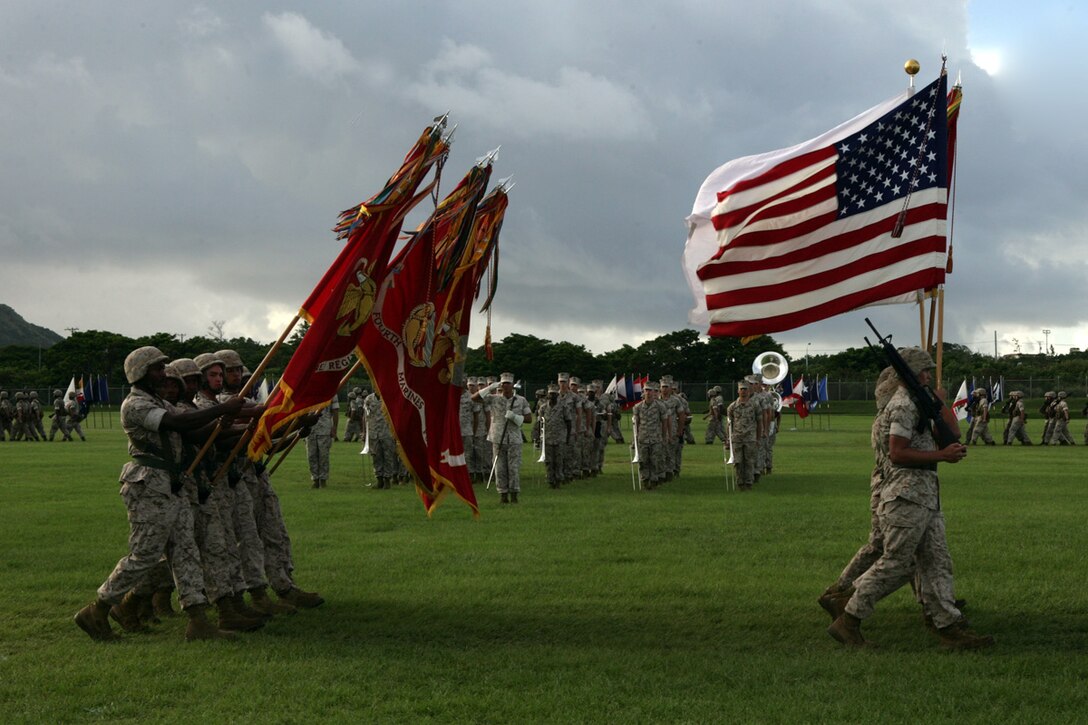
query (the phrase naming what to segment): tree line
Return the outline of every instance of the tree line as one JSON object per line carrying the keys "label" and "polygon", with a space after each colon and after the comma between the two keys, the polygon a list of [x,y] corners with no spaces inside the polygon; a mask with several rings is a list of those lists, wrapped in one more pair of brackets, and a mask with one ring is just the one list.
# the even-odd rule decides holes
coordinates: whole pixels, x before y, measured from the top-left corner
{"label": "tree line", "polygon": [[[597,378],[607,381],[616,373],[661,375],[669,374],[693,390],[704,383],[730,383],[749,373],[755,356],[768,350],[785,354],[780,344],[768,335],[742,346],[738,338],[704,338],[695,330],[683,329],[597,355],[582,346],[563,341],[556,342],[525,334],[511,334],[492,345],[493,358],[489,360],[483,347],[468,349],[465,371],[471,376],[495,375],[508,370],[527,381],[549,381],[561,370],[589,380]],[[111,387],[124,384],[123,360],[132,349],[149,344],[157,347],[173,359],[226,348],[236,350],[251,369],[255,369],[272,345],[249,338],[185,337],[163,332],[134,339],[108,331],[79,331],[48,348],[11,345],[0,348],[0,386],[6,389],[64,387],[72,377],[84,374],[106,375]],[[1072,384],[1088,375],[1088,352],[1059,355],[1024,355],[995,358],[977,353],[962,345],[945,343],[943,356],[944,378],[950,385],[973,376],[980,380],[1004,376],[1009,379],[1060,378]],[[867,348],[851,348],[841,352],[789,360],[795,375],[804,368],[838,381],[875,379],[884,363],[878,354]],[[305,332],[302,324],[269,361],[268,375],[279,377]],[[368,387],[365,370],[349,384]]]}

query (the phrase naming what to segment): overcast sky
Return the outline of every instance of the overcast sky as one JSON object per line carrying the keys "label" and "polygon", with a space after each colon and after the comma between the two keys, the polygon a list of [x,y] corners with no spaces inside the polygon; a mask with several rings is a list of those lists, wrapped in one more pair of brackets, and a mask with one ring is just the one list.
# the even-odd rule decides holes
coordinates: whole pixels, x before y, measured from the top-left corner
{"label": "overcast sky", "polygon": [[[28,320],[65,334],[65,328],[100,329],[136,336],[160,331],[204,335],[211,320],[225,320],[224,333],[273,341],[338,253],[330,230],[339,211],[376,193],[430,117],[448,110],[457,129],[444,187],[448,191],[476,157],[501,144],[494,179],[512,174],[516,182],[501,241],[500,285],[494,308],[494,339],[516,332],[582,344],[597,354],[683,328],[692,302],[681,267],[686,217],[704,177],[728,159],[785,147],[815,136],[906,88],[905,59],[920,60],[922,86],[937,76],[942,51],[964,87],[953,238],[956,268],[947,285],[945,339],[993,353],[995,330],[1001,352],[1036,352],[1046,338],[1060,352],[1088,345],[1088,240],[1084,199],[1088,186],[1088,98],[1082,89],[1088,9],[1076,2],[949,1],[811,0],[644,2],[374,2],[88,3],[0,0],[0,298]],[[795,356],[862,345],[865,314],[905,343],[919,337],[916,307],[881,307],[774,335]],[[484,321],[476,319],[471,344],[481,341]]]}

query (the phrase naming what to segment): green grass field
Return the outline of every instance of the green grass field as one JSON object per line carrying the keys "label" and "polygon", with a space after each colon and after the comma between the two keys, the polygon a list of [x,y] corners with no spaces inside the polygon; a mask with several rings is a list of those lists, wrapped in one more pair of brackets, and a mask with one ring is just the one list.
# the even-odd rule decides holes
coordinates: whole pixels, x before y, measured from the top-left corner
{"label": "green grass field", "polygon": [[1088,448],[973,447],[965,463],[942,469],[942,491],[959,591],[975,630],[996,636],[996,648],[976,653],[942,653],[906,588],[883,601],[864,629],[875,650],[847,652],[824,633],[829,620],[814,601],[868,535],[868,417],[836,416],[831,429],[780,433],[774,473],[748,494],[726,492],[720,446],[688,446],[683,477],[655,492],[632,493],[627,447],[610,445],[605,476],[556,491],[548,489],[530,445],[525,447],[522,504],[500,508],[495,492],[477,488],[483,516],[475,521],[464,504],[448,499],[429,520],[408,486],[382,492],[365,487],[358,444],[335,443],[329,489],[312,491],[300,449],[273,477],[292,536],[300,586],[320,591],[329,601],[322,608],[281,618],[233,643],[184,643],[182,619],[108,645],[92,642],[71,620],[126,549],[127,523],[115,480],[126,455],[119,429],[89,429],[89,443],[0,444],[0,722],[13,722],[575,722],[644,723],[671,722],[1083,722],[1088,720],[1088,530]]}

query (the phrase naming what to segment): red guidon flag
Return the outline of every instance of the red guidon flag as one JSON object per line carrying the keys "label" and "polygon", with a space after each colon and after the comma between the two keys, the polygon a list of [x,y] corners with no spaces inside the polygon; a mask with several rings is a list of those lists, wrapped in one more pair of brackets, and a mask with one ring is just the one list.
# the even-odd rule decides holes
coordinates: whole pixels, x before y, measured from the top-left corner
{"label": "red guidon flag", "polygon": [[338,237],[348,239],[340,253],[301,308],[298,315],[311,325],[288,364],[278,385],[266,403],[266,411],[258,423],[247,452],[251,460],[258,460],[270,447],[273,434],[299,416],[326,406],[337,393],[343,376],[352,366],[355,346],[373,311],[376,293],[382,282],[405,215],[425,196],[434,182],[417,195],[417,189],[435,162],[447,152],[448,142],[443,138],[445,119],[441,118],[426,129],[382,191],[366,202],[342,213],[337,227]]}
{"label": "red guidon flag", "polygon": [[429,514],[446,491],[453,490],[479,514],[468,475],[460,432],[458,404],[463,383],[463,362],[467,339],[467,317],[462,299],[452,297],[458,259],[471,242],[474,214],[490,175],[490,164],[474,166],[391,264],[391,271],[379,291],[371,321],[365,326],[357,351],[380,397],[402,460],[412,474]]}
{"label": "red guidon flag", "polygon": [[685,269],[697,303],[689,319],[708,324],[710,336],[750,336],[791,329],[871,304],[916,301],[916,291],[931,289],[944,282],[947,252],[946,233],[949,158],[946,77],[943,72],[937,80],[921,90],[900,95],[811,140],[789,148],[730,161],[711,174],[701,188],[689,219],[689,237],[684,256]]}

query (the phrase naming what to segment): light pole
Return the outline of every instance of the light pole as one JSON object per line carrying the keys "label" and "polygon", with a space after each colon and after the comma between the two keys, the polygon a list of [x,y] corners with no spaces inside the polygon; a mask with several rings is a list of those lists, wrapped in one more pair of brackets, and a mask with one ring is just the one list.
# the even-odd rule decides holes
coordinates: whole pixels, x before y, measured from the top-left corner
{"label": "light pole", "polygon": [[1052,331],[1049,329],[1043,329],[1042,331],[1045,337],[1045,345],[1044,354],[1049,355],[1049,345],[1048,341],[1049,335]]}
{"label": "light pole", "polygon": [[805,367],[806,374],[808,373],[809,353],[809,349],[811,345],[811,341],[806,344]]}

